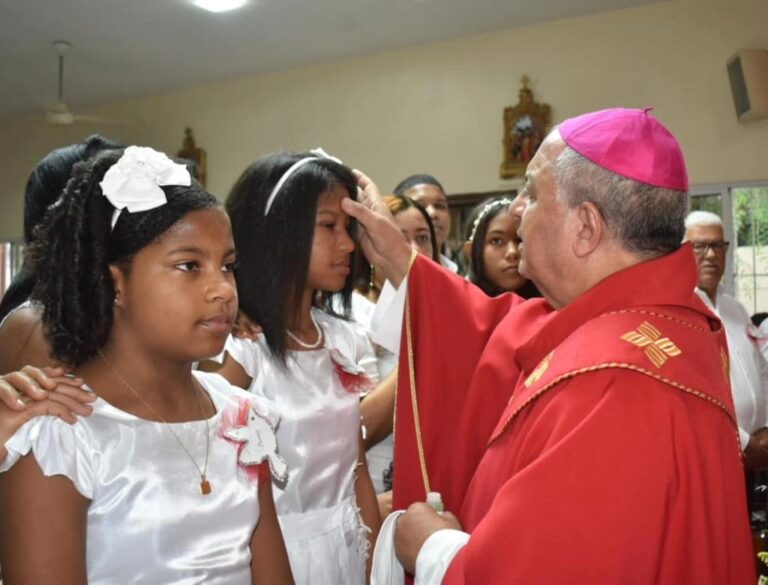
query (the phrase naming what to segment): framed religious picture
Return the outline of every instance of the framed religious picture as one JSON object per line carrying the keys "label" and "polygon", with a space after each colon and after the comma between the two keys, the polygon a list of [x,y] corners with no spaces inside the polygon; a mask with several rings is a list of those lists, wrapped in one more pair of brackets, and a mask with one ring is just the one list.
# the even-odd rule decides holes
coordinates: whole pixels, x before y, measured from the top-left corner
{"label": "framed religious picture", "polygon": [[193,130],[188,126],[185,131],[182,148],[176,155],[180,157],[191,161],[195,164],[196,170],[196,177],[199,183],[205,188],[207,179],[206,158],[206,151],[196,146],[195,139],[193,135]]}
{"label": "framed religious picture", "polygon": [[500,166],[500,176],[505,179],[523,176],[528,163],[550,129],[551,123],[551,109],[549,105],[535,102],[533,98],[533,93],[529,86],[530,79],[526,76],[521,79],[522,87],[519,92],[519,100],[516,105],[505,108],[503,116],[504,123],[503,148],[503,161]]}

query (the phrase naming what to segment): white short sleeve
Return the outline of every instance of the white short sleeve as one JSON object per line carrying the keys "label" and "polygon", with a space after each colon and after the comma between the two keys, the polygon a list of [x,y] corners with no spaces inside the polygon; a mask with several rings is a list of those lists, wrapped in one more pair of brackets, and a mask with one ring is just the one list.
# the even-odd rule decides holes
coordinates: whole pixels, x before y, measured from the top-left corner
{"label": "white short sleeve", "polygon": [[79,493],[89,499],[93,499],[94,481],[94,452],[87,446],[81,424],[70,425],[53,416],[44,416],[33,419],[24,424],[5,444],[8,454],[5,460],[0,466],[0,473],[8,470],[22,457],[31,452],[45,476],[63,475],[71,481]]}
{"label": "white short sleeve", "polygon": [[238,363],[253,380],[259,377],[261,371],[260,356],[262,352],[255,350],[254,344],[260,343],[265,343],[264,336],[260,335],[258,341],[254,341],[240,338],[230,335],[227,339],[224,349],[221,354],[212,359],[218,363],[222,363],[224,359],[224,354],[229,354],[232,359]]}
{"label": "white short sleeve", "polygon": [[366,332],[362,326],[356,323],[351,323],[353,332],[356,351],[355,362],[363,368],[374,385],[378,384],[380,378],[377,358],[372,344]]}

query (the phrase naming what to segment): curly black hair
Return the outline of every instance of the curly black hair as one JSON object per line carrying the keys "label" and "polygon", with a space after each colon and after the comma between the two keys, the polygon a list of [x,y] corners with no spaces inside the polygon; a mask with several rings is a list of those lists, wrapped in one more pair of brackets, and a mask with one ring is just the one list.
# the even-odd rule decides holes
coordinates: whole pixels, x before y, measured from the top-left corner
{"label": "curly black hair", "polygon": [[109,265],[118,265],[128,272],[133,255],[162,235],[190,211],[218,207],[220,203],[193,180],[191,186],[162,187],[168,200],[166,204],[148,211],[134,213],[122,212],[113,230],[111,220],[114,208],[102,193],[100,185],[106,171],[120,159],[124,150],[105,151],[91,160],[74,165],[72,176],[59,200],[50,208],[30,250],[29,257],[38,279],[31,298],[43,305],[43,327],[54,357],[71,366],[76,366],[92,358],[107,341],[113,321],[114,284],[109,269]]}
{"label": "curly black hair", "polygon": [[[298,315],[308,275],[318,198],[336,187],[341,185],[354,200],[357,193],[356,179],[348,167],[328,159],[318,158],[304,164],[294,171],[282,186],[266,218],[264,212],[269,195],[286,170],[303,158],[314,157],[311,153],[280,153],[265,155],[246,169],[231,190],[225,205],[231,221],[238,258],[235,272],[238,288],[240,309],[261,326],[271,353],[279,363],[285,364],[287,345],[285,329],[289,316]],[[318,291],[318,306],[333,315],[349,317],[354,274],[349,274],[342,292]],[[352,221],[349,230],[354,239],[355,225]]]}
{"label": "curly black hair", "polygon": [[[102,151],[121,148],[120,144],[99,135],[92,135],[82,142],[53,150],[40,160],[31,173],[26,185],[24,196],[24,241],[28,246],[34,242],[34,231],[43,220],[46,210],[60,196],[70,177],[74,164],[87,160]],[[36,281],[34,272],[26,259],[0,301],[0,322],[14,309],[29,299]]]}

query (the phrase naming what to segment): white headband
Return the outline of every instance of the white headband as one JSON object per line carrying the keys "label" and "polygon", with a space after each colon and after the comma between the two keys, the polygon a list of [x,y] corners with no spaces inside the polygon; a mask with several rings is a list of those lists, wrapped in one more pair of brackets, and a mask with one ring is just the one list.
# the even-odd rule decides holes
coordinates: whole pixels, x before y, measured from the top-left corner
{"label": "white headband", "polygon": [[474,222],[469,240],[470,242],[474,242],[474,240],[478,226],[482,220],[493,208],[504,205],[511,205],[513,201],[505,197],[491,201],[482,208]]}
{"label": "white headband", "polygon": [[267,216],[278,193],[284,184],[294,172],[309,161],[323,159],[331,160],[340,164],[343,164],[341,160],[326,153],[323,149],[318,147],[309,151],[316,156],[302,158],[295,163],[286,170],[275,185],[270,194],[265,205],[264,216]]}
{"label": "white headband", "polygon": [[107,170],[100,184],[103,194],[115,208],[111,221],[111,227],[114,228],[121,212],[125,209],[132,213],[150,210],[164,205],[167,201],[165,194],[160,186],[191,186],[191,176],[185,165],[173,162],[168,156],[149,147],[130,146],[126,148],[120,159]]}

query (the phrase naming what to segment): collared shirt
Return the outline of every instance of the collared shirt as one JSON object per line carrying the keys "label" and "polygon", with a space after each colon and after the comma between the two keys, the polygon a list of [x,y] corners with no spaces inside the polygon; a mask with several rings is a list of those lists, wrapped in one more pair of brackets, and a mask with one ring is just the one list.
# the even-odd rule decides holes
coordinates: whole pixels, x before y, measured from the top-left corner
{"label": "collared shirt", "polygon": [[716,301],[714,305],[707,293],[698,287],[695,291],[709,309],[721,319],[725,327],[730,357],[730,375],[732,394],[738,422],[741,447],[745,449],[752,433],[763,427],[768,426],[768,401],[766,395],[768,391],[768,365],[758,345],[762,334],[753,325],[746,309],[739,301],[723,292],[723,288],[719,285],[716,295]]}

